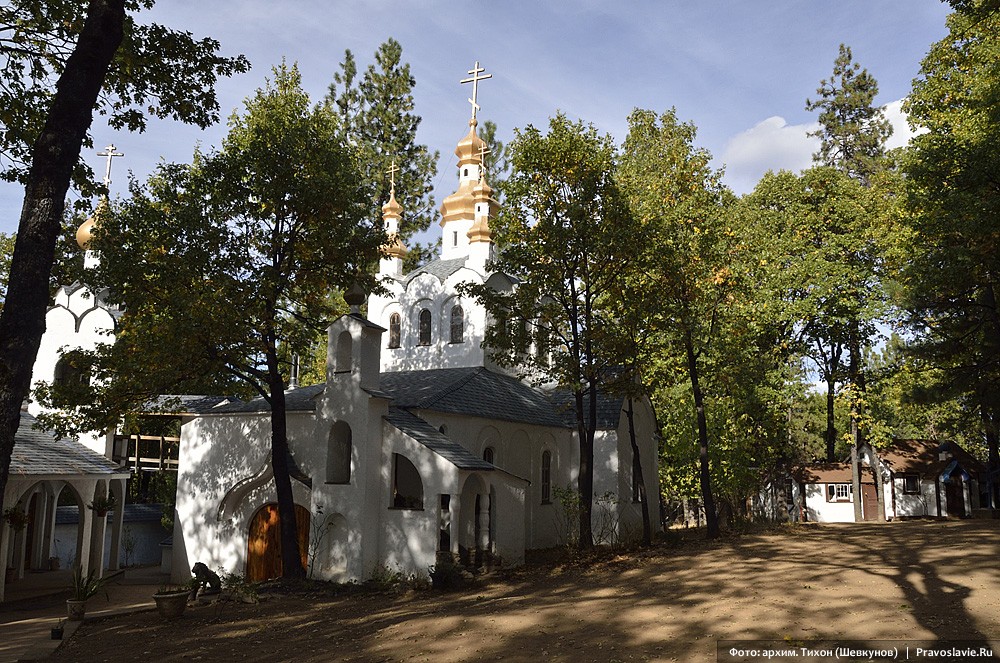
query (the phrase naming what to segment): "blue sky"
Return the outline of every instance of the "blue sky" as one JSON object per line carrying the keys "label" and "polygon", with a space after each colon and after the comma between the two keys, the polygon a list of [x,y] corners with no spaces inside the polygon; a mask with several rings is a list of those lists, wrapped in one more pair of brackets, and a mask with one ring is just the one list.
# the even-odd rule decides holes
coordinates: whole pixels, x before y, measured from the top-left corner
{"label": "blue sky", "polygon": [[[851,46],[855,58],[880,82],[879,104],[886,104],[897,131],[893,146],[906,139],[905,122],[897,110],[930,44],[944,36],[948,5],[937,0],[781,0],[680,1],[519,0],[504,2],[414,0],[328,1],[219,0],[215,1],[163,0],[144,19],[220,40],[224,53],[244,53],[254,65],[251,72],[218,84],[224,121],[204,131],[171,122],[154,122],[142,136],[111,131],[97,119],[92,131],[97,148],[112,142],[127,156],[115,162],[113,193],[124,192],[128,171],[143,180],[159,161],[189,161],[196,145],[218,146],[226,132],[225,118],[249,96],[282,58],[299,63],[306,89],[317,100],[323,96],[348,47],[365,68],[379,44],[390,36],[400,41],[415,78],[416,113],[423,118],[418,139],[441,154],[436,201],[451,193],[457,181],[452,151],[467,129],[469,88],[458,84],[477,59],[494,78],[480,84],[480,118],[497,122],[501,140],[508,141],[515,127],[542,126],[559,109],[621,139],[625,137],[628,113],[635,107],[663,110],[675,106],[679,117],[698,126],[697,145],[708,149],[726,173],[725,181],[738,193],[747,193],[765,170],[786,168],[797,171],[808,166],[816,144],[805,136],[816,116],[804,109],[805,98],[814,96],[820,80],[830,75],[840,42]],[[12,184],[0,186],[0,231],[15,231],[23,192]],[[93,153],[87,157],[96,170],[103,171],[103,161]]]}

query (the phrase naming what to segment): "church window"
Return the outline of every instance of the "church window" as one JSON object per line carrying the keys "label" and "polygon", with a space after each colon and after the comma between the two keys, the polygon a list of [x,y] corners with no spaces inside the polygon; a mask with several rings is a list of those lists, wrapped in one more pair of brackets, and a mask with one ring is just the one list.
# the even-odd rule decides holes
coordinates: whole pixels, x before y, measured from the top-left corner
{"label": "church window", "polygon": [[468,177],[469,173],[469,169],[468,168],[464,168],[463,171],[463,177]]}
{"label": "church window", "polygon": [[351,372],[352,338],[349,331],[343,331],[338,337],[336,346],[335,363],[335,373],[347,373]]}
{"label": "church window", "polygon": [[463,309],[460,305],[456,305],[451,308],[450,327],[450,343],[460,343],[464,342],[464,313]]}
{"label": "church window", "polygon": [[352,438],[351,427],[345,422],[337,420],[332,427],[328,441],[327,469],[326,482],[334,484],[349,484],[351,472]]}
{"label": "church window", "polygon": [[542,453],[541,462],[541,500],[543,504],[547,504],[551,502],[551,453],[547,450]]}
{"label": "church window", "polygon": [[74,384],[89,384],[89,372],[77,366],[72,357],[64,355],[62,355],[56,364],[53,378],[54,385],[61,386],[66,386]]}
{"label": "church window", "polygon": [[457,231],[453,231],[453,246],[457,246],[458,242],[458,233]]}
{"label": "church window", "polygon": [[393,482],[392,507],[399,509],[423,509],[423,496],[422,483],[419,473],[411,462],[404,456],[400,454],[393,454]]}
{"label": "church window", "polygon": [[483,458],[485,461],[493,465],[495,461],[495,451],[493,447],[487,447],[484,449]]}
{"label": "church window", "polygon": [[394,313],[390,316],[389,323],[389,348],[400,348],[401,330],[401,317],[398,313]]}
{"label": "church window", "polygon": [[431,344],[431,335],[432,319],[430,309],[423,308],[419,314],[419,321],[418,330],[419,334],[418,341],[418,345],[426,346]]}

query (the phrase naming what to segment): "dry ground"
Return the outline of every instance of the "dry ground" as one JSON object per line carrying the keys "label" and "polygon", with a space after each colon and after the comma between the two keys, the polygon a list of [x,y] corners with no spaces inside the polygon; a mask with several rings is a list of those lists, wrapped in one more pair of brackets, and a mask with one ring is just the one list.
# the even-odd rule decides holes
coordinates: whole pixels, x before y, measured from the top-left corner
{"label": "dry ground", "polygon": [[758,533],[728,536],[719,542],[692,541],[619,556],[601,555],[586,561],[535,564],[484,585],[455,593],[420,591],[273,593],[258,605],[228,603],[189,609],[181,619],[166,624],[151,612],[87,623],[49,660],[72,661],[198,660],[307,661],[634,661],[715,661],[718,639],[821,639],[1000,640],[1000,521],[922,522],[787,526]]}

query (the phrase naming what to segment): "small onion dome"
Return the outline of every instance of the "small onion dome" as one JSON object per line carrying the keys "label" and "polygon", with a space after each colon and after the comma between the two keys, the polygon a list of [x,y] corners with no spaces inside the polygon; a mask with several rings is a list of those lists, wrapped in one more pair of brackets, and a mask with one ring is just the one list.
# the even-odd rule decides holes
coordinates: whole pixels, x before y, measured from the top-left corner
{"label": "small onion dome", "polygon": [[363,288],[356,281],[343,295],[345,301],[350,308],[352,313],[357,313],[364,302],[366,298],[366,294]]}
{"label": "small onion dome", "polygon": [[476,130],[477,123],[475,119],[470,120],[470,128],[468,134],[459,141],[455,150],[455,154],[458,158],[458,163],[459,167],[470,164],[479,164],[482,151],[485,144],[483,140],[477,135]]}
{"label": "small onion dome", "polygon": [[81,250],[88,250],[89,244],[92,238],[92,230],[95,223],[94,218],[88,218],[78,229],[76,235],[76,240]]}
{"label": "small onion dome", "polygon": [[93,229],[99,220],[109,212],[108,204],[106,198],[102,198],[98,204],[97,208],[92,216],[87,219],[78,229],[76,235],[76,240],[79,247],[83,250],[89,250],[89,246],[93,233]]}
{"label": "small onion dome", "polygon": [[392,217],[399,218],[401,215],[402,207],[396,200],[394,194],[394,188],[391,192],[389,201],[382,206],[383,217]]}
{"label": "small onion dome", "polygon": [[389,241],[385,247],[385,251],[389,257],[403,259],[408,252],[408,250],[397,233],[392,233],[389,238]]}

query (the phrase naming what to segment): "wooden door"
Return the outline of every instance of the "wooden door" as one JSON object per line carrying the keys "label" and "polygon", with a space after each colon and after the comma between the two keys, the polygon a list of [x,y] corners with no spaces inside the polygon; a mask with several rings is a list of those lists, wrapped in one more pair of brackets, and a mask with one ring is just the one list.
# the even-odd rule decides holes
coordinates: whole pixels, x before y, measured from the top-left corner
{"label": "wooden door", "polygon": [[964,488],[961,478],[957,476],[952,476],[945,484],[946,490],[947,514],[949,517],[962,518],[966,515],[965,511]]}
{"label": "wooden door", "polygon": [[[281,577],[281,557],[280,524],[277,503],[265,504],[254,516],[249,526],[246,574],[249,581],[256,582]],[[302,565],[306,569],[308,558],[308,546],[310,514],[307,510],[299,505],[295,505],[297,532]]]}
{"label": "wooden door", "polygon": [[878,521],[878,503],[876,489],[874,483],[861,483],[863,503],[862,501],[863,517],[864,521]]}

